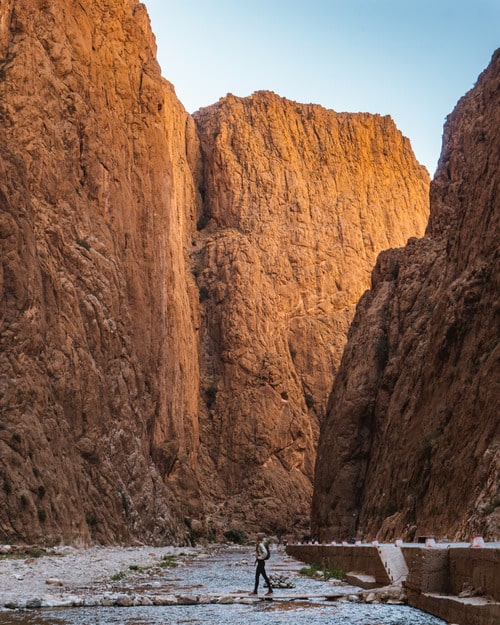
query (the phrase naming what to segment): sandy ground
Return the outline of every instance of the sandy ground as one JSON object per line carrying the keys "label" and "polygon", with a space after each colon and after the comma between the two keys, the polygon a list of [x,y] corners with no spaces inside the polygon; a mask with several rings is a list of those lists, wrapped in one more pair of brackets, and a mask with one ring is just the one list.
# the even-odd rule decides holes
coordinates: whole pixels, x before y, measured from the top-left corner
{"label": "sandy ground", "polygon": [[129,566],[150,567],[161,561],[163,556],[194,552],[194,549],[167,547],[96,547],[86,548],[60,547],[53,550],[47,555],[32,557],[28,555],[22,557],[0,556],[0,609],[10,602],[19,602],[30,598],[48,595],[58,596],[70,594],[75,590],[85,587],[91,592],[104,582],[109,581],[112,576],[123,571],[130,571]]}

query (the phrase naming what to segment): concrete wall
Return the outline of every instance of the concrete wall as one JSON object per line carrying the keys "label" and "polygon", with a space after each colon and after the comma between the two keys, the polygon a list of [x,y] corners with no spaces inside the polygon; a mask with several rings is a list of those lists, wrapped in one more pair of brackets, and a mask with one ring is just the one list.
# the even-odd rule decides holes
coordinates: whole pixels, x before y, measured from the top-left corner
{"label": "concrete wall", "polygon": [[481,597],[461,598],[453,596],[426,594],[421,594],[415,602],[409,603],[411,606],[433,615],[449,623],[454,623],[460,625],[498,625],[500,622],[500,603],[489,601]]}
{"label": "concrete wall", "polygon": [[408,566],[409,572],[405,584],[410,599],[412,595],[431,592],[434,593],[446,594],[450,592],[449,566],[449,549],[438,549],[411,547],[402,547],[402,551]]}
{"label": "concrete wall", "polygon": [[495,549],[487,548],[483,549],[465,548],[454,548],[449,550],[450,554],[450,592],[457,595],[469,585],[476,591],[481,594],[490,596],[500,602],[500,549]]}
{"label": "concrete wall", "polygon": [[491,597],[496,601],[500,601],[500,549],[488,548],[465,548],[461,547],[439,548],[427,548],[403,547],[402,550],[408,565],[409,573],[405,584],[408,590],[423,593],[431,592],[436,593],[458,595],[465,590],[470,590],[474,594]]}
{"label": "concrete wall", "polygon": [[[401,551],[408,567],[408,574],[404,585],[407,592],[409,605],[434,615],[448,622],[463,625],[500,625],[500,549],[491,547],[481,548],[443,546],[429,547],[416,545],[402,546]],[[310,564],[316,562],[321,565],[329,565],[347,572],[353,571],[373,576],[381,586],[390,584],[390,578],[385,569],[377,547],[368,545],[355,546],[315,545],[289,545],[286,550],[289,555]],[[469,596],[458,596],[465,593]]]}
{"label": "concrete wall", "polygon": [[375,546],[366,545],[358,546],[350,545],[346,546],[322,545],[287,545],[286,552],[291,556],[310,564],[317,563],[323,566],[328,565],[346,572],[353,572],[364,573],[374,577],[380,586],[384,586],[390,584],[390,580],[382,562],[378,551]]}

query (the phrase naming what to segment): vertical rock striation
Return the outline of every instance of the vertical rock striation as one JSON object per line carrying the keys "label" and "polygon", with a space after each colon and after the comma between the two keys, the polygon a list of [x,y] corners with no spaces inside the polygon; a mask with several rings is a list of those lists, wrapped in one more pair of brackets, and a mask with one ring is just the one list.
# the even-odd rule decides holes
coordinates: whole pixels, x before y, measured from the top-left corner
{"label": "vertical rock striation", "polygon": [[468,540],[476,532],[490,539],[498,539],[500,528],[499,496],[500,440],[498,412],[499,398],[499,241],[500,54],[498,50],[472,90],[461,99],[446,122],[441,160],[431,187],[431,215],[424,239],[412,239],[405,248],[381,253],[372,275],[372,288],[360,300],[330,400],[328,414],[323,424],[318,451],[312,515],[313,529],[322,539],[348,537],[357,532],[371,538],[413,538],[420,533]]}
{"label": "vertical rock striation", "polygon": [[365,114],[339,114],[316,105],[301,105],[268,92],[258,92],[247,98],[227,97],[194,115],[202,147],[202,179],[203,213],[198,223],[199,241],[192,260],[199,287],[201,307],[201,379],[206,408],[201,425],[201,444],[207,451],[223,486],[211,490],[218,493],[224,517],[233,523],[278,528],[307,527],[317,434],[357,300],[369,285],[369,274],[379,250],[405,243],[410,235],[423,232],[428,214],[428,173],[416,161],[410,146],[389,117]]}
{"label": "vertical rock striation", "polygon": [[112,542],[183,540],[232,528],[281,530],[308,524],[317,435],[357,299],[369,285],[370,270],[380,249],[404,244],[410,235],[422,235],[428,212],[428,175],[388,116],[337,113],[312,105],[300,105],[264,92],[242,100],[230,96],[190,117],[161,76],[145,6],[135,0],[96,0],[92,3],[38,0],[5,0],[0,11],[0,540]]}
{"label": "vertical rock striation", "polygon": [[178,101],[171,86],[161,78],[146,8],[134,0],[98,0],[88,3],[35,0],[3,2],[0,8],[0,465],[0,540],[129,541],[136,535],[151,541],[184,536],[178,522],[177,501],[167,483],[192,472],[197,450],[198,366],[189,277],[183,254],[197,209],[191,169],[198,151],[193,122]]}

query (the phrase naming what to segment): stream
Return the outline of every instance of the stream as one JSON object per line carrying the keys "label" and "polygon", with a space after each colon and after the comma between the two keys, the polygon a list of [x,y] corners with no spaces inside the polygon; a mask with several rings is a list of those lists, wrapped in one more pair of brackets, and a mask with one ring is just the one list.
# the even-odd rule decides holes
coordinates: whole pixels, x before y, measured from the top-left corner
{"label": "stream", "polygon": [[[274,549],[266,567],[268,574],[285,577],[293,584],[293,588],[275,589],[276,599],[263,601],[265,589],[261,583],[259,590],[260,600],[249,597],[247,603],[158,606],[53,608],[0,612],[0,625],[168,625],[172,624],[259,625],[444,625],[444,621],[404,605],[370,604],[334,601],[319,597],[307,600],[292,598],[304,594],[318,595],[332,591],[342,583],[335,580],[324,581],[299,574],[299,569],[306,565]],[[207,595],[225,595],[252,591],[255,570],[252,547],[229,547],[196,557],[180,558],[178,566],[164,569],[159,573],[139,572],[118,581],[103,583],[103,589],[112,592],[147,594],[161,593]]]}

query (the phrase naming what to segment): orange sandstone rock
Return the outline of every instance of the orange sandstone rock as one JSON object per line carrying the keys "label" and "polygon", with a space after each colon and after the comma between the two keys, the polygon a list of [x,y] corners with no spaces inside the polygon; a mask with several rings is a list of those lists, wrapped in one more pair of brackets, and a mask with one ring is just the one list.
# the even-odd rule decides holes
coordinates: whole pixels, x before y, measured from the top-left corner
{"label": "orange sandstone rock", "polygon": [[0,541],[80,542],[183,541],[234,528],[288,529],[307,526],[317,437],[355,304],[369,284],[370,271],[379,250],[404,244],[409,236],[421,235],[427,219],[428,176],[389,117],[364,114],[338,114],[313,105],[299,105],[265,92],[242,100],[231,96],[191,117],[177,100],[172,86],[160,76],[154,40],[144,6],[135,0],[97,0],[91,3],[36,0],[5,1],[0,11]]}
{"label": "orange sandstone rock", "polygon": [[364,114],[340,114],[315,105],[296,104],[267,91],[242,99],[230,95],[194,115],[201,142],[203,169],[203,213],[200,222],[199,248],[193,255],[201,301],[201,381],[208,408],[201,425],[201,445],[208,450],[216,473],[223,481],[224,513],[231,523],[287,529],[307,525],[317,435],[357,300],[369,285],[369,274],[379,250],[404,244],[411,235],[422,233],[427,219],[428,173],[416,161],[409,144],[388,117]]}
{"label": "orange sandstone rock", "polygon": [[165,481],[183,463],[189,473],[191,459],[197,452],[198,365],[192,303],[192,279],[184,261],[197,208],[190,161],[198,148],[193,123],[160,73],[145,6],[135,1],[98,0],[91,3],[21,1],[1,4],[0,137],[0,328],[0,540],[91,541],[165,540],[186,535],[179,523],[178,500]]}
{"label": "orange sandstone rock", "polygon": [[330,400],[330,407],[321,432],[316,469],[312,517],[313,529],[322,539],[336,539],[358,534],[378,539],[414,538],[420,534],[469,541],[474,533],[496,541],[500,532],[499,483],[499,353],[498,348],[500,267],[498,253],[499,220],[500,90],[500,54],[498,50],[473,89],[461,99],[446,122],[441,159],[431,187],[431,214],[425,238],[411,240],[405,248],[381,253],[372,275],[372,288],[360,300]]}

